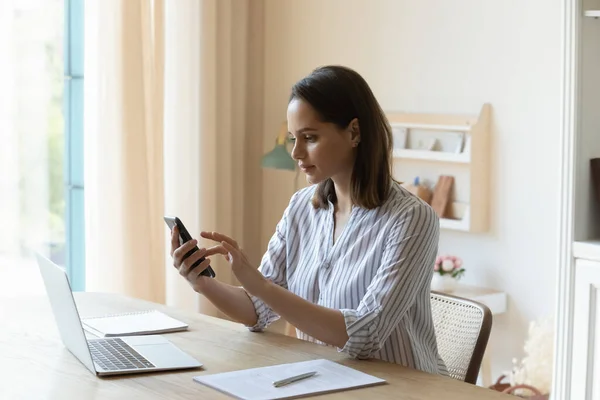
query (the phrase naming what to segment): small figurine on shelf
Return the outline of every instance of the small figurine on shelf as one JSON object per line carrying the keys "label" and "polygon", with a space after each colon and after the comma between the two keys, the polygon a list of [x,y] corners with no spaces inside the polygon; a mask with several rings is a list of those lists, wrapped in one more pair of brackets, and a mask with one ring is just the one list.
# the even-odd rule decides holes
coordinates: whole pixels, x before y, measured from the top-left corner
{"label": "small figurine on shelf", "polygon": [[443,255],[436,258],[434,266],[434,272],[431,287],[432,290],[449,293],[455,290],[458,281],[464,274],[465,270],[462,266],[462,260],[460,257],[451,255]]}
{"label": "small figurine on shelf", "polygon": [[414,178],[412,185],[411,183],[403,185],[408,191],[420,198],[427,203],[430,204],[432,196],[432,191],[426,186],[420,182],[420,178],[418,176]]}
{"label": "small figurine on shelf", "polygon": [[454,183],[454,177],[443,175],[439,177],[434,189],[431,202],[431,205],[436,212],[439,218],[447,218],[452,217],[451,200]]}

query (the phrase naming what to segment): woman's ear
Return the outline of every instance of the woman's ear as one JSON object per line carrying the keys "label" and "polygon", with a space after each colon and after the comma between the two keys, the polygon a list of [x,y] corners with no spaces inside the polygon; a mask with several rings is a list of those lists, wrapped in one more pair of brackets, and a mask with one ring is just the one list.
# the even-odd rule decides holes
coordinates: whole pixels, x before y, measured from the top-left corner
{"label": "woman's ear", "polygon": [[357,147],[360,142],[360,127],[357,118],[353,118],[355,119],[351,120],[348,126],[351,137],[352,145],[353,147]]}

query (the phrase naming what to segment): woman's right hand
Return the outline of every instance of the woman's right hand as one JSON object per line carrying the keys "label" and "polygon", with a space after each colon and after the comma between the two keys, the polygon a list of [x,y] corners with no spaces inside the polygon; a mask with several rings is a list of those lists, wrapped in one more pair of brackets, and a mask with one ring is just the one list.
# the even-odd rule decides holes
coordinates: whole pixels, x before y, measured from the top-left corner
{"label": "woman's right hand", "polygon": [[[183,260],[183,257],[195,247],[198,243],[196,239],[187,242],[180,246],[179,233],[178,228],[174,227],[171,233],[171,249],[170,254],[173,259],[173,265],[178,271],[188,282],[196,292],[201,293],[205,285],[212,279],[200,274],[210,265],[210,256],[217,253],[221,254],[226,253],[222,246],[215,246],[208,249],[200,248]],[[203,257],[207,258],[194,268],[191,266]]]}

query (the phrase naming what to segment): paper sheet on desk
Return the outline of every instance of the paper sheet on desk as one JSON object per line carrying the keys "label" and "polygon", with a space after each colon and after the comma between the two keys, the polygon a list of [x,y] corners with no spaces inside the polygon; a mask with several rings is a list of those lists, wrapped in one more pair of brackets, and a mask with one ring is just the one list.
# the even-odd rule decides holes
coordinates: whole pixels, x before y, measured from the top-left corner
{"label": "paper sheet on desk", "polygon": [[[195,376],[195,381],[243,400],[283,399],[320,393],[350,389],[384,383],[384,380],[325,359],[286,364],[209,375]],[[281,379],[311,371],[318,371],[315,376],[277,388],[273,386],[273,382]]]}

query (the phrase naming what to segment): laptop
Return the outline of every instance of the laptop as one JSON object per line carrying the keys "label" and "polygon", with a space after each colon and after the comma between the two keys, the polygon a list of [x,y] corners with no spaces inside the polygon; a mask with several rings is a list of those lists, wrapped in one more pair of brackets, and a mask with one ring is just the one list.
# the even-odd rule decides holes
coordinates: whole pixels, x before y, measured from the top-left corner
{"label": "laptop", "polygon": [[90,339],[86,338],[68,278],[65,270],[36,252],[37,261],[61,338],[66,348],[83,364],[93,373],[100,376],[116,375],[201,367],[202,364],[160,335],[149,335]]}

